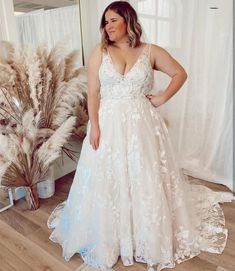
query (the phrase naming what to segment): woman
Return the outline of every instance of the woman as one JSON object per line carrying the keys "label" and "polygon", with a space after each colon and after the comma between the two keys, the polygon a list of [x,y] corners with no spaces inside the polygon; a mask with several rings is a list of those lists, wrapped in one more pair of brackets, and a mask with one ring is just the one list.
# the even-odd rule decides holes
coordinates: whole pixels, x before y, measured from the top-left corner
{"label": "woman", "polygon": [[[221,197],[204,186],[189,184],[180,170],[174,157],[167,130],[163,121],[156,108],[164,103],[178,91],[185,81],[187,76],[182,66],[167,52],[159,46],[146,44],[140,41],[142,31],[135,10],[126,2],[119,1],[111,3],[105,10],[101,20],[102,41],[92,52],[88,67],[88,95],[89,121],[87,135],[84,141],[74,180],[66,203],[55,210],[47,223],[54,230],[49,239],[62,245],[64,258],[68,261],[74,253],[79,253],[86,263],[101,270],[110,270],[120,256],[125,266],[132,265],[134,259],[139,262],[147,263],[148,270],[160,270],[164,268],[173,268],[176,262],[180,263],[199,254],[201,250],[217,253],[221,253],[226,245],[227,231],[224,227],[224,215],[218,203]],[[152,95],[153,77],[153,70],[159,70],[171,76],[171,83],[161,95]]]}

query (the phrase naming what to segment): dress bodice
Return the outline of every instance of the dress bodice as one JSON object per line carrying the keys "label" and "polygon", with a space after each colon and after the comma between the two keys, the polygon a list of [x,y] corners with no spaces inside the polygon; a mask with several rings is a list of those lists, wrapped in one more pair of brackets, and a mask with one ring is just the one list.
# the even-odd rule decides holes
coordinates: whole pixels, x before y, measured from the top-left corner
{"label": "dress bodice", "polygon": [[151,66],[149,53],[150,51],[150,45],[146,45],[143,49],[140,55],[135,63],[127,73],[123,75],[116,70],[114,66],[111,58],[109,53],[103,53],[102,62],[99,71],[99,77],[101,85],[100,92],[101,98],[121,99],[126,98],[133,98],[141,96],[150,93],[153,85],[153,70]]}

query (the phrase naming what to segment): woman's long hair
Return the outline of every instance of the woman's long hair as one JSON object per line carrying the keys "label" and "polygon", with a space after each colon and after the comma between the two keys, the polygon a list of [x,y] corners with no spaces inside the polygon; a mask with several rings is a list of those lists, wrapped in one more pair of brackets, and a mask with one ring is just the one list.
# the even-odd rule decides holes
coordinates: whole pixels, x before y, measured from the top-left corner
{"label": "woman's long hair", "polygon": [[112,44],[113,42],[109,39],[108,35],[105,30],[106,21],[105,19],[105,15],[108,10],[111,10],[123,17],[125,22],[127,25],[127,32],[129,40],[129,44],[132,48],[137,47],[140,45],[140,40],[142,33],[142,29],[140,23],[139,25],[137,14],[133,7],[127,2],[123,1],[115,1],[108,5],[104,11],[102,16],[100,25],[101,37],[101,47],[102,49],[106,49],[108,45]]}

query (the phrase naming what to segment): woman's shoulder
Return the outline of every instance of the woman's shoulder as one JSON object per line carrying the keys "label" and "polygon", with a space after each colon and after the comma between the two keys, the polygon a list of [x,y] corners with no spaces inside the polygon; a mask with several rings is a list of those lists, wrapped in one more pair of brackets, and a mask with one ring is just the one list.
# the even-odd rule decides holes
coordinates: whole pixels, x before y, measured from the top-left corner
{"label": "woman's shoulder", "polygon": [[151,53],[160,53],[167,50],[165,50],[165,49],[156,44],[144,42],[141,42],[140,45],[140,47],[148,47]]}
{"label": "woman's shoulder", "polygon": [[100,43],[99,43],[92,49],[89,59],[89,61],[97,61],[99,62],[102,58],[103,49],[102,48]]}
{"label": "woman's shoulder", "polygon": [[167,50],[160,46],[156,44],[151,43],[149,44],[150,48],[149,52],[150,58],[150,60],[152,64],[152,68],[153,67],[156,65],[156,61],[158,62],[165,59],[168,59],[170,55],[167,51]]}
{"label": "woman's shoulder", "polygon": [[91,54],[93,55],[97,55],[102,54],[103,51],[100,43],[96,44],[96,45],[93,49]]}
{"label": "woman's shoulder", "polygon": [[164,48],[160,46],[155,43],[148,43],[151,48],[151,50],[158,51],[166,50]]}
{"label": "woman's shoulder", "polygon": [[149,46],[150,44],[151,52],[157,53],[166,52],[166,50],[162,47],[156,44],[150,43]]}

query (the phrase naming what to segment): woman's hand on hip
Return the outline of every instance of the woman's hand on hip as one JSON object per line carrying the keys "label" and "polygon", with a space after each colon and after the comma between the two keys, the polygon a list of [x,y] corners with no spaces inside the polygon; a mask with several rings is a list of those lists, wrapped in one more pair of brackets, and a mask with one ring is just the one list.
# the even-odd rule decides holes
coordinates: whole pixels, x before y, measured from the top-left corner
{"label": "woman's hand on hip", "polygon": [[161,94],[157,95],[148,94],[147,96],[146,94],[146,98],[148,98],[151,103],[154,107],[157,107],[165,103],[166,101],[165,97]]}
{"label": "woman's hand on hip", "polygon": [[100,131],[99,126],[91,126],[90,134],[90,138],[89,139],[93,149],[96,150],[98,149],[100,140]]}

